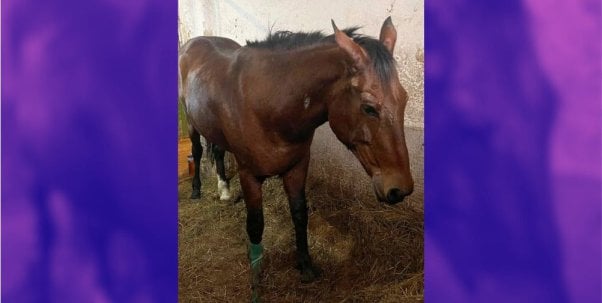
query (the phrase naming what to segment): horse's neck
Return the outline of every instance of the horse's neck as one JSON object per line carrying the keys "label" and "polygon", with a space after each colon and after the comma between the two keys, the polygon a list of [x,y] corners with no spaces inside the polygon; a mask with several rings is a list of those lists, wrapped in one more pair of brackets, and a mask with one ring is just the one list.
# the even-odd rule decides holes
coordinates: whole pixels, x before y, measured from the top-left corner
{"label": "horse's neck", "polygon": [[346,72],[345,58],[343,52],[334,44],[323,44],[315,47],[290,51],[290,53],[276,56],[276,65],[286,70],[286,79],[277,79],[280,81],[274,81],[278,91],[282,92],[282,99],[273,101],[279,102],[279,113],[288,126],[287,131],[303,137],[305,135],[310,136],[316,128],[327,121],[328,117],[326,100],[331,88]]}
{"label": "horse's neck", "polygon": [[306,94],[314,94],[323,90],[325,86],[333,83],[341,77],[345,71],[344,56],[340,48],[334,44],[324,44],[312,48],[296,50],[291,55],[292,59],[288,59],[291,70],[290,72],[294,75],[296,83],[292,84],[292,88],[295,88],[300,91],[306,91]]}

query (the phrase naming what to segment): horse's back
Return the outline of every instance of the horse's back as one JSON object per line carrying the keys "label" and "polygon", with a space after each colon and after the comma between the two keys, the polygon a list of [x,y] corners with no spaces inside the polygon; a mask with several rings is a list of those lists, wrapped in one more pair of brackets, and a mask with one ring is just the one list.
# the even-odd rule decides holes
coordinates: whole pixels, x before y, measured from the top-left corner
{"label": "horse's back", "polygon": [[217,51],[223,52],[225,54],[232,52],[241,47],[238,43],[228,38],[213,36],[201,36],[192,38],[183,45],[180,50],[180,56],[185,55],[193,55],[198,52]]}

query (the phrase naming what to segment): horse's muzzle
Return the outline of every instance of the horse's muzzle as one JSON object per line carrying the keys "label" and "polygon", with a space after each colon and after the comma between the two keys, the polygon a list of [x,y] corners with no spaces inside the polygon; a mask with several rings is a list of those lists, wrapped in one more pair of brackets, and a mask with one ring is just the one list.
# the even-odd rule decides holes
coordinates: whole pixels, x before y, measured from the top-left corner
{"label": "horse's muzzle", "polygon": [[404,198],[409,195],[413,192],[413,188],[405,192],[398,188],[393,188],[388,191],[385,202],[392,205],[403,201]]}
{"label": "horse's muzzle", "polygon": [[406,196],[410,195],[413,191],[413,181],[407,186],[401,185],[400,187],[399,185],[391,187],[385,186],[381,175],[377,174],[372,177],[372,183],[374,192],[379,202],[384,202],[391,205],[396,204],[403,201]]}

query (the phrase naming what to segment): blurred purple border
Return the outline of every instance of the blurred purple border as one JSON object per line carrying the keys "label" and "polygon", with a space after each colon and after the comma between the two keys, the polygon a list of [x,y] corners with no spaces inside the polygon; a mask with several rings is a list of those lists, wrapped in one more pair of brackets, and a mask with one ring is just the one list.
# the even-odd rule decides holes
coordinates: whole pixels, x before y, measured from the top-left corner
{"label": "blurred purple border", "polygon": [[601,302],[601,116],[601,9],[599,1],[514,1],[426,1],[426,97],[425,124],[426,135],[425,302]]}
{"label": "blurred purple border", "polygon": [[177,171],[176,165],[177,109],[176,65],[177,59],[177,1],[50,1],[13,0],[2,3],[2,302],[176,302],[177,296]]}
{"label": "blurred purple border", "polygon": [[[600,302],[601,197],[601,120],[600,3],[596,1],[472,1],[430,1],[426,1],[426,273],[426,302]],[[171,302],[177,301],[176,108],[177,1],[50,1],[2,1],[2,301],[7,302]]]}

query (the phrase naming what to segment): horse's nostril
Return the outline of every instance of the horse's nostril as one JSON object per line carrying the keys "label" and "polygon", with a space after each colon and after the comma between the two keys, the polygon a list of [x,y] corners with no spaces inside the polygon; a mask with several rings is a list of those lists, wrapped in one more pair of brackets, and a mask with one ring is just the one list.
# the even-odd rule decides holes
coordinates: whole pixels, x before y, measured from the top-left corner
{"label": "horse's nostril", "polygon": [[389,191],[387,195],[387,202],[390,204],[394,204],[402,201],[405,195],[402,192],[399,188],[394,188],[390,190]]}

